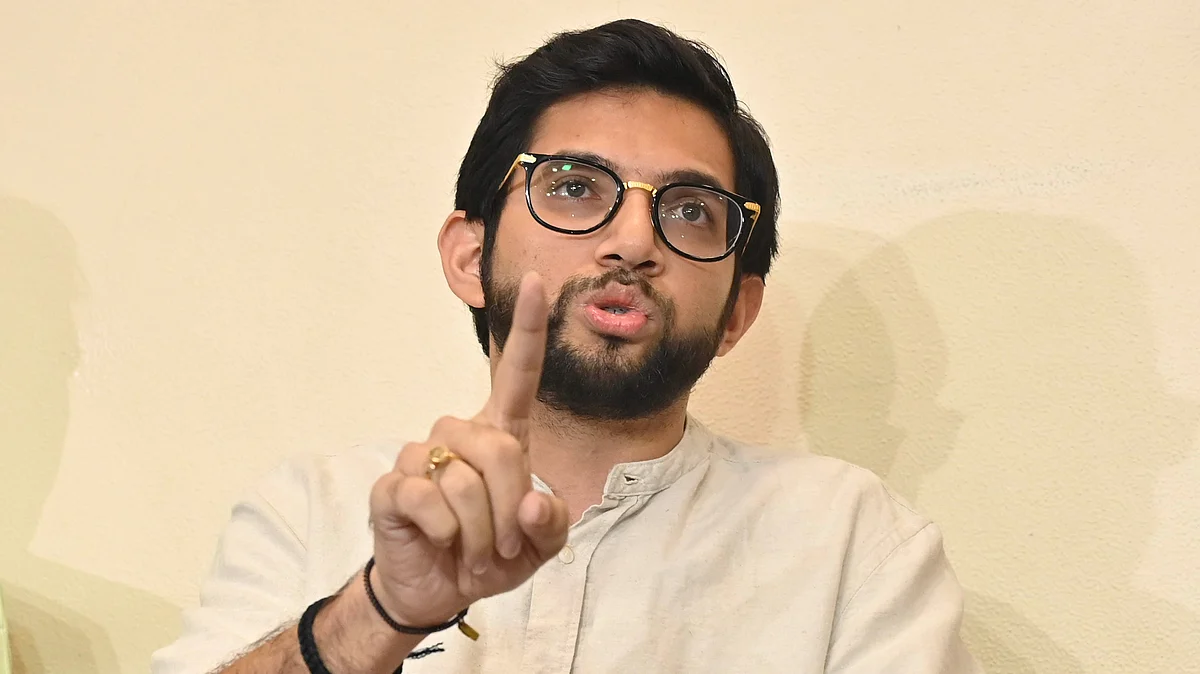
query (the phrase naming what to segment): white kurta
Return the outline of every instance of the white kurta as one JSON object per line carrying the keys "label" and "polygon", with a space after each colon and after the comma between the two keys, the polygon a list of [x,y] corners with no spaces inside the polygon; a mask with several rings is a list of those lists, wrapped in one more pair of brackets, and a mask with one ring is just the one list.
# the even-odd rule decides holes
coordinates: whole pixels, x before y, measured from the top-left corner
{"label": "white kurta", "polygon": [[[437,647],[427,657],[405,661],[405,674],[439,673],[764,672],[851,674],[960,674],[980,671],[959,638],[963,593],[944,555],[939,529],[890,494],[876,475],[844,462],[802,451],[784,451],[752,446],[714,435],[690,418],[683,440],[668,455],[652,461],[616,465],[608,477],[602,502],[588,509],[570,529],[567,547],[518,589],[473,604],[468,620],[482,635],[473,643],[454,629],[427,637],[420,648]],[[310,602],[337,591],[373,554],[367,502],[371,485],[393,465],[398,445],[286,462],[234,508],[197,608],[186,611],[181,639],[154,654],[153,674],[201,674],[214,669],[286,621],[294,621]]]}

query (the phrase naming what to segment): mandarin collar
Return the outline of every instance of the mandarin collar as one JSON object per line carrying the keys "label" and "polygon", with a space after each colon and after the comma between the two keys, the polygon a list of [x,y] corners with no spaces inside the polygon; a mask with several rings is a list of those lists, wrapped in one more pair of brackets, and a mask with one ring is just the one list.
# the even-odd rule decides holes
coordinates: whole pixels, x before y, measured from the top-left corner
{"label": "mandarin collar", "polygon": [[[652,494],[667,488],[704,461],[712,449],[713,437],[710,431],[689,414],[685,421],[685,431],[680,441],[664,456],[651,460],[616,464],[610,471],[604,489],[604,498]],[[535,489],[548,493],[550,489],[541,479],[532,475]]]}

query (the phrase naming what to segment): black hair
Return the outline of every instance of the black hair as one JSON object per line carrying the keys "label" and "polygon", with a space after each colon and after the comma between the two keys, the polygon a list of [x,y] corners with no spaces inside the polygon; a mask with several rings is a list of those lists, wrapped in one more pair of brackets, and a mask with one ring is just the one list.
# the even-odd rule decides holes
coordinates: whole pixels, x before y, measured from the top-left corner
{"label": "black hair", "polygon": [[[748,246],[737,255],[739,272],[765,277],[778,250],[777,229],[779,190],[777,173],[764,129],[740,106],[727,71],[706,45],[681,37],[668,29],[634,19],[623,19],[586,30],[559,33],[524,59],[502,66],[492,88],[491,97],[459,168],[454,207],[484,225],[483,267],[490,263],[496,228],[505,200],[497,187],[517,155],[528,150],[536,124],[547,109],[563,99],[585,93],[614,88],[645,88],[691,102],[712,114],[727,135],[735,158],[736,192],[760,204],[762,209]],[[471,307],[477,335],[485,355],[489,350],[489,334],[485,309]]]}

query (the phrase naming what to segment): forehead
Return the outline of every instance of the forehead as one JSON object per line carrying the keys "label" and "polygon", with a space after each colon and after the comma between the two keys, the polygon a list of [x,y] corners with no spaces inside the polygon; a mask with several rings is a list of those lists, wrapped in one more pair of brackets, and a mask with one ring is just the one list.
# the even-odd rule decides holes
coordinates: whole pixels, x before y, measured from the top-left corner
{"label": "forehead", "polygon": [[555,104],[544,112],[535,128],[529,152],[552,154],[571,151],[585,151],[607,158],[625,180],[654,181],[655,177],[684,170],[702,171],[718,178],[726,189],[734,190],[735,174],[733,154],[726,134],[713,116],[701,107],[681,99],[646,90],[609,90],[578,95]]}

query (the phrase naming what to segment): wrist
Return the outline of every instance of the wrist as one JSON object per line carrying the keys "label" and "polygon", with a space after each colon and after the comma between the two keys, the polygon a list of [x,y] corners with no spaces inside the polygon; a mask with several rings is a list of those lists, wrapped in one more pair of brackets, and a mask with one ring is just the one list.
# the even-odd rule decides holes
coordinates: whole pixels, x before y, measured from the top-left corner
{"label": "wrist", "polygon": [[[435,613],[417,616],[396,608],[396,604],[386,593],[387,586],[382,583],[379,570],[373,557],[367,564],[363,572],[364,577],[363,590],[377,617],[395,631],[408,634],[415,634],[437,626],[444,630],[447,624],[453,620],[456,614],[452,613]],[[434,631],[424,631],[425,635]]]}
{"label": "wrist", "polygon": [[423,636],[439,632],[456,626],[463,635],[474,641],[479,638],[479,633],[464,621],[469,608],[464,608],[450,619],[430,625],[418,626],[412,623],[406,624],[396,621],[380,601],[374,589],[374,585],[372,580],[376,566],[373,557],[367,564],[363,572],[364,588],[368,599],[379,616],[387,625],[395,631],[402,634]]}
{"label": "wrist", "polygon": [[322,657],[332,672],[358,671],[391,674],[403,663],[404,658],[422,642],[423,636],[402,634],[391,629],[381,620],[367,597],[360,572],[335,599],[317,614],[313,627],[314,638]]}

